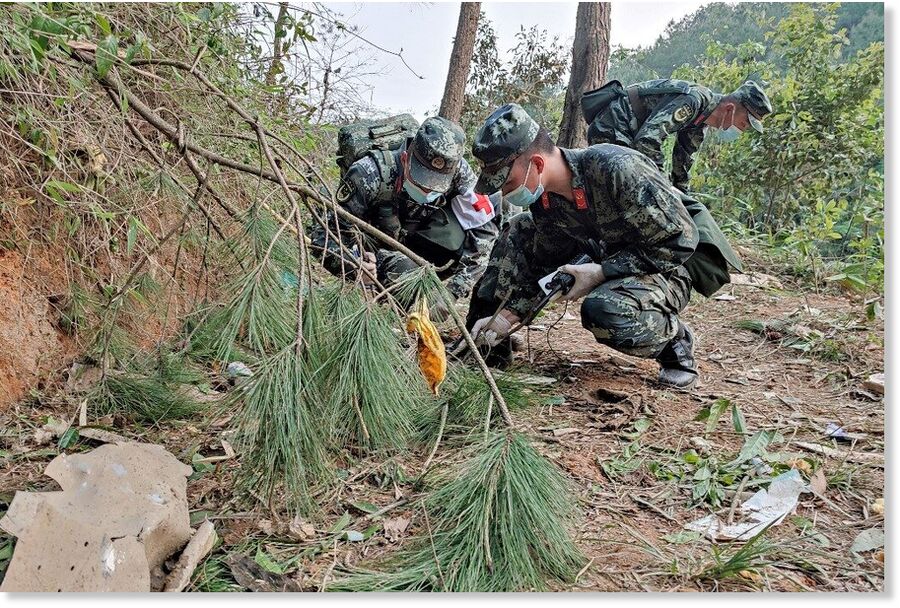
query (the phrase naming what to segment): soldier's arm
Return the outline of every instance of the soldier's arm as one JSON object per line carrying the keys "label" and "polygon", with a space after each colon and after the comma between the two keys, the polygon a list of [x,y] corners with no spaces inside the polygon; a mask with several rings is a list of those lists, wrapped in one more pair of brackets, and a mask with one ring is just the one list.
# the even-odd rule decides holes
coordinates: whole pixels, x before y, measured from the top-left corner
{"label": "soldier's arm", "polygon": [[[357,217],[366,219],[374,205],[375,195],[377,191],[379,177],[377,167],[372,159],[367,157],[353,164],[339,186],[337,194],[337,201],[339,205]],[[316,222],[310,236],[313,253],[322,260],[323,266],[334,275],[340,276],[342,272],[353,276],[356,266],[347,260],[342,260],[342,253],[339,245],[334,237],[339,233],[341,242],[350,250],[357,243],[353,235],[353,227],[346,222],[337,220],[334,214],[328,213],[328,221],[330,234]]]}
{"label": "soldier's arm", "polygon": [[634,143],[634,148],[649,157],[662,170],[664,163],[664,156],[662,152],[663,141],[671,134],[676,132],[696,118],[700,108],[700,102],[691,95],[679,95],[668,103],[656,109],[647,119],[635,136]]}
{"label": "soldier's arm", "polygon": [[606,279],[653,274],[670,271],[685,263],[696,249],[699,237],[697,228],[683,204],[679,192],[668,183],[664,175],[639,155],[628,155],[617,162],[610,172],[608,182],[609,194],[613,209],[631,236],[629,245],[604,260],[601,265]]}
{"label": "soldier's arm", "polygon": [[538,208],[539,202],[532,205],[532,214],[535,232],[528,254],[519,258],[520,265],[516,269],[516,282],[510,293],[506,308],[516,313],[520,318],[524,318],[542,298],[544,294],[538,283],[539,279],[554,271],[561,265],[571,260],[578,253],[578,243],[559,227],[559,222],[555,220],[553,210],[548,212]]}
{"label": "soldier's arm", "polygon": [[458,262],[458,269],[448,280],[446,285],[448,290],[458,299],[467,297],[475,283],[482,275],[487,265],[491,250],[500,231],[494,222],[490,221],[483,225],[466,231],[466,238],[463,248],[463,252]]}
{"label": "soldier's arm", "polygon": [[689,191],[690,170],[693,164],[695,154],[702,144],[704,137],[703,127],[686,129],[679,132],[673,151],[672,182],[675,187],[684,192]]}

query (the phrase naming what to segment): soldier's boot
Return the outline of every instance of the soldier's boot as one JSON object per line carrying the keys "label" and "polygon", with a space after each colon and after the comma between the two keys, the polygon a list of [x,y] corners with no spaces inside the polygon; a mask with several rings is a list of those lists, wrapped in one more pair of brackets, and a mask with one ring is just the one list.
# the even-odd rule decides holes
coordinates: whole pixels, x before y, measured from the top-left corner
{"label": "soldier's boot", "polygon": [[661,366],[658,378],[659,383],[675,388],[687,390],[693,388],[699,377],[694,356],[694,338],[690,329],[686,324],[679,320],[678,332],[674,338],[668,342],[660,354],[656,358]]}

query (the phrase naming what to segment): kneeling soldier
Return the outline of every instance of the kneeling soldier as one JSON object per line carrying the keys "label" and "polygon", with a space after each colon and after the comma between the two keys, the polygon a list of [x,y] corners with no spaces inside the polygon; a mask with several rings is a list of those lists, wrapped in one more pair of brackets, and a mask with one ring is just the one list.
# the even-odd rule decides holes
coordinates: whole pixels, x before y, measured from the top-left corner
{"label": "kneeling soldier", "polygon": [[[697,249],[701,231],[682,201],[682,196],[645,155],[618,145],[602,144],[579,150],[557,148],[548,134],[519,106],[511,103],[496,110],[478,131],[472,153],[483,165],[476,192],[502,191],[505,202],[530,210],[513,217],[494,245],[487,269],[473,290],[467,323],[482,343],[501,350],[509,348],[507,337],[512,326],[527,316],[544,295],[537,280],[557,269],[575,276],[574,286],[561,299],[574,301],[584,298],[581,307],[582,324],[600,342],[629,355],[656,359],[660,364],[659,382],[675,388],[691,388],[698,379],[692,331],[678,316],[689,302],[693,282],[692,273],[685,266]],[[564,264],[580,253],[589,253],[595,262],[577,265]],[[705,256],[722,265],[721,256]]]}
{"label": "kneeling soldier", "polygon": [[[450,265],[441,274],[453,298],[465,298],[485,268],[489,253],[498,233],[494,204],[487,195],[474,193],[475,175],[463,156],[465,137],[461,127],[450,121],[438,117],[426,119],[416,133],[396,150],[373,150],[350,166],[337,194],[338,205],[390,235],[419,255],[439,266]],[[363,266],[386,286],[392,285],[403,275],[417,268],[417,264],[400,252],[379,248],[376,253],[361,252]],[[323,263],[328,270],[338,275],[356,266],[342,264],[340,249],[323,227],[316,225],[311,236],[314,250],[323,254]],[[341,235],[348,249],[355,245],[348,226],[341,222]],[[431,307],[433,316],[442,320],[447,314],[440,302]],[[368,247],[377,248],[380,244],[366,238]],[[329,224],[336,225],[332,215]]]}

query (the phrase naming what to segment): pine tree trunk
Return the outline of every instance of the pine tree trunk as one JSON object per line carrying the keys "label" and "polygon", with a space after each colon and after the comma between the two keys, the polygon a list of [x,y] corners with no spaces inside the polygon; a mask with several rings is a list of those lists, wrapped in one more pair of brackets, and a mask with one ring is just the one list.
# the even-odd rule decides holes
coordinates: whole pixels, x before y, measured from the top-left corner
{"label": "pine tree trunk", "polygon": [[444,92],[440,109],[439,116],[455,122],[459,122],[462,112],[466,82],[467,81],[474,49],[477,27],[480,14],[480,2],[461,2],[459,19]]}
{"label": "pine tree trunk", "polygon": [[566,95],[562,119],[559,130],[558,146],[569,148],[577,148],[586,146],[587,125],[583,118],[580,107],[581,96],[585,92],[599,87],[605,82],[610,52],[610,14],[611,6],[609,2],[580,2],[578,6],[571,73]]}

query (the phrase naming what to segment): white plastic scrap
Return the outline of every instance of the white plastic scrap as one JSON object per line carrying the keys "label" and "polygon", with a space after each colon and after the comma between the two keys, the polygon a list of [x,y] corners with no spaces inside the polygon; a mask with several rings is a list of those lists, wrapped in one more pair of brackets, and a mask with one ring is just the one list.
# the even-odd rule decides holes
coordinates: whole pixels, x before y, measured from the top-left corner
{"label": "white plastic scrap", "polygon": [[712,540],[749,540],[768,526],[780,524],[787,516],[795,511],[801,492],[808,491],[796,469],[792,469],[773,479],[768,489],[759,490],[739,508],[744,517],[743,521],[728,525],[713,514],[684,525],[685,529],[702,533]]}

